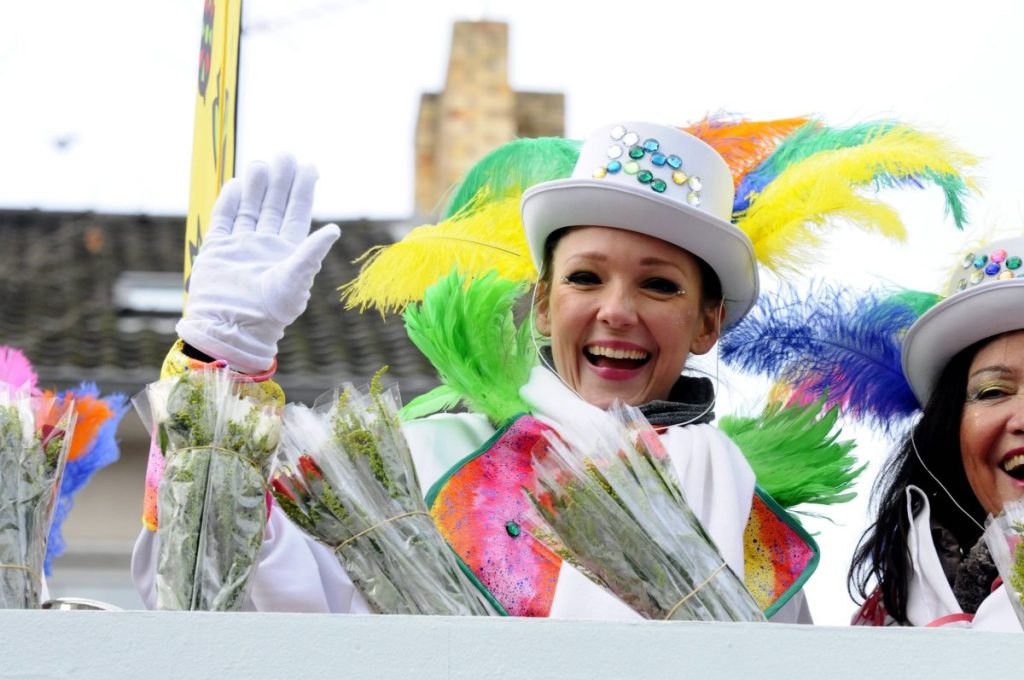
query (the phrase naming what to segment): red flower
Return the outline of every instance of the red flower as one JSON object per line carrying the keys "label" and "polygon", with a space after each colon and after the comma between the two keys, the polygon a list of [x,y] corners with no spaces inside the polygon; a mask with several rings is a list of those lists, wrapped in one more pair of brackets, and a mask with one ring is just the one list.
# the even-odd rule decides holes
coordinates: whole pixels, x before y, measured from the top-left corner
{"label": "red flower", "polygon": [[298,465],[300,470],[310,479],[320,479],[323,477],[322,472],[313,459],[308,454],[303,454],[298,459]]}
{"label": "red flower", "polygon": [[271,485],[274,491],[275,495],[281,495],[286,497],[295,502],[297,501],[297,497],[291,488],[286,484],[284,482],[282,477],[276,477],[271,480]]}

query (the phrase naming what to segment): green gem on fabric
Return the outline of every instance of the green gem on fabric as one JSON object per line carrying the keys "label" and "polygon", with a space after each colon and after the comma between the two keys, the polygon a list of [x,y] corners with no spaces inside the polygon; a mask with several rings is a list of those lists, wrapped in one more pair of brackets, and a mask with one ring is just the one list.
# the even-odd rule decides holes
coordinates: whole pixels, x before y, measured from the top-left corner
{"label": "green gem on fabric", "polygon": [[988,262],[988,256],[983,254],[976,257],[973,263],[974,268],[979,270],[983,268]]}
{"label": "green gem on fabric", "polygon": [[637,174],[639,170],[639,164],[635,161],[629,161],[623,165],[623,169],[626,174],[633,175]]}
{"label": "green gem on fabric", "polygon": [[976,285],[980,283],[984,280],[984,272],[980,270],[975,270],[970,277],[970,281],[971,285]]}
{"label": "green gem on fabric", "polygon": [[521,532],[521,528],[516,522],[512,521],[508,521],[505,525],[506,530],[509,536],[514,538],[519,536]]}
{"label": "green gem on fabric", "polygon": [[648,170],[642,170],[637,176],[638,181],[645,184],[651,183],[654,177],[652,172]]}
{"label": "green gem on fabric", "polygon": [[967,288],[968,284],[967,279],[961,278],[958,282],[956,288],[957,292],[963,291]]}
{"label": "green gem on fabric", "polygon": [[619,160],[614,160],[607,163],[606,169],[609,174],[614,174],[618,172],[622,169],[622,164]]}
{"label": "green gem on fabric", "polygon": [[974,253],[967,253],[964,257],[962,261],[962,268],[967,269],[974,265],[975,256]]}
{"label": "green gem on fabric", "polygon": [[629,149],[628,154],[630,158],[635,159],[639,159],[643,157],[645,153],[644,149],[638,146],[634,146]]}
{"label": "green gem on fabric", "polygon": [[1015,270],[1021,267],[1022,263],[1022,258],[1019,256],[1011,256],[1006,260],[1005,265],[1009,270]]}
{"label": "green gem on fabric", "polygon": [[658,140],[651,138],[647,138],[643,143],[643,147],[646,151],[651,152],[658,151],[660,144]]}
{"label": "green gem on fabric", "polygon": [[660,179],[655,179],[651,184],[651,188],[655,191],[659,193],[663,193],[666,189],[667,185],[665,181]]}
{"label": "green gem on fabric", "polygon": [[669,155],[666,160],[667,164],[672,168],[676,170],[680,169],[682,164],[681,158],[676,155]]}

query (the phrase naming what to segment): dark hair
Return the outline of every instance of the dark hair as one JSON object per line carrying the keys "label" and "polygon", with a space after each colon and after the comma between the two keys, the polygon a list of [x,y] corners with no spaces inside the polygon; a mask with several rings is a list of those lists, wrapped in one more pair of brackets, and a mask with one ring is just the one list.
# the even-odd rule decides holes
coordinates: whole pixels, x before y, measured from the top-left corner
{"label": "dark hair", "polygon": [[[724,301],[720,279],[711,267],[702,259],[694,255],[694,258],[698,263],[701,280],[701,308],[706,309],[717,307]],[[546,290],[550,291],[552,280],[552,265],[554,252],[559,241],[575,227],[564,227],[553,232],[549,235],[545,243],[540,279],[545,285]]]}
{"label": "dark hair", "polygon": [[[885,610],[897,622],[905,624],[910,582],[913,570],[907,544],[910,522],[906,510],[905,490],[909,484],[918,487],[928,496],[932,520],[952,533],[965,555],[977,541],[983,531],[953,503],[949,493],[979,525],[986,515],[969,484],[962,462],[959,433],[966,394],[969,367],[975,355],[990,340],[986,339],[967,347],[951,359],[941,374],[934,390],[919,420],[893,456],[887,461],[874,484],[871,501],[877,508],[876,519],[863,534],[856,548],[848,575],[847,588],[851,595],[867,599],[872,581],[877,583]],[[931,476],[914,451],[914,444],[930,470],[948,490],[948,495]],[[915,515],[921,510],[921,501],[916,497],[911,508]]]}

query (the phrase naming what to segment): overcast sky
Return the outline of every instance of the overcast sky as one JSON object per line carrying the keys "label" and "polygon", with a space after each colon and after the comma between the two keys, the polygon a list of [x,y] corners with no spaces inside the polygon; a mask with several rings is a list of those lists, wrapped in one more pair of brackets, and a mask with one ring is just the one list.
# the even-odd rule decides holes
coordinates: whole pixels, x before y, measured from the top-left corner
{"label": "overcast sky", "polygon": [[[904,2],[865,0],[849,3],[793,0],[617,3],[583,0],[434,1],[354,0],[336,2],[245,0],[238,147],[238,166],[285,149],[319,166],[321,177],[315,212],[320,218],[407,217],[412,210],[413,134],[420,94],[442,88],[453,20],[483,18],[510,22],[510,80],[514,89],[565,92],[568,136],[580,137],[611,120],[640,119],[683,125],[719,109],[759,119],[814,114],[834,126],[888,116],[941,130],[984,159],[978,173],[986,197],[970,206],[977,227],[1021,230],[1024,143],[1021,134],[1024,3],[1007,0]],[[0,207],[184,214],[187,205],[201,0],[3,1],[0,5],[0,83],[5,96],[0,128]],[[911,229],[906,247],[883,247],[868,238],[843,234],[834,249],[823,252],[814,275],[861,283],[880,278],[917,288],[936,289],[962,239],[944,217],[937,191],[892,196]],[[817,621],[842,625],[851,612],[842,581],[852,542],[863,526],[863,500],[836,514],[844,526],[817,525],[825,559],[808,589]],[[721,412],[757,408],[756,400],[723,397]],[[878,461],[887,444],[865,438],[861,454]]]}

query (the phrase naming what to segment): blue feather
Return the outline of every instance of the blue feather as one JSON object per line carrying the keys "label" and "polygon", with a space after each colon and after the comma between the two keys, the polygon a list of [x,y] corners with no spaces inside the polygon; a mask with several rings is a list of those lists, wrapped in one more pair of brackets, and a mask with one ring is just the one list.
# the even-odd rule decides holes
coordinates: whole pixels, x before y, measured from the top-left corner
{"label": "blue feather", "polygon": [[[114,414],[111,418],[100,427],[95,438],[88,446],[85,453],[77,459],[66,464],[64,470],[59,494],[54,510],[54,514],[48,537],[44,569],[46,576],[51,575],[53,559],[63,553],[65,546],[61,526],[74,505],[74,497],[98,470],[116,461],[119,457],[119,449],[116,439],[116,432],[120,421],[128,409],[128,398],[120,394],[112,394],[103,398]],[[94,383],[82,383],[79,387],[61,393],[60,399],[74,399],[78,396],[87,396],[98,397],[100,392]]]}
{"label": "blue feather", "polygon": [[802,293],[791,287],[775,294],[762,294],[757,305],[744,319],[723,336],[721,343],[722,360],[736,369],[784,381],[799,388],[804,396],[814,399],[827,395],[829,403],[842,404],[845,412],[890,433],[918,410],[918,404],[903,374],[901,364],[901,341],[906,331],[929,304],[935,304],[936,295],[924,301],[913,291],[869,291],[864,294],[819,284]]}

